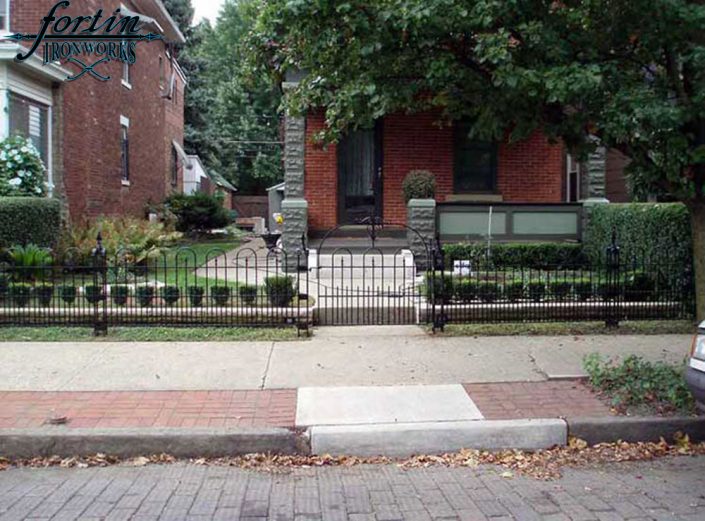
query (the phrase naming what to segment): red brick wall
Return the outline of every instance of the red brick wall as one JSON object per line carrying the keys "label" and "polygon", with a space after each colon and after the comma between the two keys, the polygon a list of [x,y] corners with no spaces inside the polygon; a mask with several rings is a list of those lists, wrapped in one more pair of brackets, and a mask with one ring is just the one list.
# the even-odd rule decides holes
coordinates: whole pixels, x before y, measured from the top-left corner
{"label": "red brick wall", "polygon": [[[383,169],[383,215],[388,221],[405,223],[406,219],[406,208],[401,187],[404,178],[409,171],[417,169],[429,170],[435,174],[437,182],[437,201],[445,201],[447,196],[453,194],[453,131],[451,127],[438,125],[436,115],[428,113],[413,115],[394,114],[385,117],[383,127],[384,164]],[[512,144],[502,144],[499,149],[497,181],[498,191],[505,202],[522,203],[557,203],[563,201],[564,167],[564,148],[560,145],[551,145],[541,133],[537,132],[525,141]],[[323,116],[319,113],[313,113],[307,120],[306,175],[306,197],[309,203],[309,224],[312,229],[325,229],[337,225],[337,162],[335,146],[329,146],[327,150],[322,150],[311,142],[311,136],[323,126]]]}
{"label": "red brick wall", "polygon": [[322,113],[313,113],[307,117],[305,160],[305,195],[309,205],[309,226],[313,229],[327,229],[337,225],[338,192],[337,154],[335,145],[329,145],[324,148],[313,142],[313,136],[324,127],[324,119]]}
{"label": "red brick wall", "polygon": [[[171,141],[183,142],[183,102],[184,84],[177,74],[178,97],[176,103],[162,98],[159,83],[159,56],[163,57],[167,82],[171,72],[164,42],[139,42],[137,46],[137,62],[130,69],[131,90],[122,85],[122,62],[113,62],[99,65],[97,71],[112,78],[105,83],[89,77],[63,84],[63,134],[62,138],[64,183],[71,219],[78,220],[103,215],[126,214],[144,216],[146,203],[159,203],[172,191],[171,178]],[[11,31],[16,32],[36,32],[55,0],[11,0]],[[107,17],[120,6],[120,0],[73,0],[69,9],[61,10],[60,15],[92,15],[101,7]],[[121,135],[120,115],[130,119],[130,187],[123,187],[121,180]],[[78,71],[75,65],[69,64],[65,68]],[[135,10],[128,0],[127,6]],[[183,185],[179,178],[178,189]]]}

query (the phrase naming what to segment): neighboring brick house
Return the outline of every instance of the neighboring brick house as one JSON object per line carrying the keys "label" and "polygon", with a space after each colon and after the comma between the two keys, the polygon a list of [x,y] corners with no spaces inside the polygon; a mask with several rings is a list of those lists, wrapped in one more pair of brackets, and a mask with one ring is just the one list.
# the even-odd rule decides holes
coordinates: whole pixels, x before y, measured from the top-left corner
{"label": "neighboring brick house", "polygon": [[[160,203],[171,193],[183,188],[183,169],[188,160],[183,152],[185,78],[174,56],[174,45],[184,43],[184,38],[160,0],[72,0],[70,7],[58,14],[89,16],[101,8],[107,16],[119,8],[124,15],[139,15],[147,30],[164,36],[162,41],[140,42],[136,45],[137,62],[130,66],[118,61],[100,64],[96,70],[112,79],[103,82],[88,76],[72,82],[63,81],[69,75],[81,70],[73,64],[42,66],[40,57],[20,64],[13,62],[18,44],[6,40],[0,44],[0,107],[3,120],[0,126],[0,137],[18,132],[30,136],[40,149],[48,167],[54,195],[63,198],[73,220],[120,214],[144,216],[148,203]],[[0,30],[5,33],[36,33],[43,18],[56,2],[52,0],[0,0]]]}
{"label": "neighboring brick house", "polygon": [[[351,131],[334,144],[322,145],[314,138],[325,126],[324,110],[311,107],[304,116],[288,116],[284,122],[285,160],[285,193],[283,203],[285,248],[300,248],[302,235],[321,236],[336,228],[342,228],[342,236],[354,237],[360,230],[354,227],[370,216],[383,219],[386,224],[419,228],[408,217],[415,214],[403,198],[402,183],[412,170],[426,170],[435,174],[437,189],[434,203],[424,202],[425,208],[435,207],[435,223],[425,218],[423,234],[428,237],[438,232],[443,240],[458,241],[470,240],[527,241],[535,240],[580,241],[588,212],[583,207],[606,202],[608,154],[601,146],[583,163],[576,161],[561,142],[552,142],[539,130],[522,141],[485,142],[469,138],[469,126],[463,122],[444,123],[439,113],[392,113],[380,118],[372,129]],[[302,73],[292,73],[283,84],[284,90],[294,88]]]}

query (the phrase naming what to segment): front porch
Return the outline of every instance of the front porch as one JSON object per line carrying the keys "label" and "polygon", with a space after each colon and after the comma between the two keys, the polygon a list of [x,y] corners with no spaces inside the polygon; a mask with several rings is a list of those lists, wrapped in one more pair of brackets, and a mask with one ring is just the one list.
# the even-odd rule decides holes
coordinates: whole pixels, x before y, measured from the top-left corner
{"label": "front porch", "polygon": [[[312,240],[342,226],[351,232],[339,246],[355,245],[356,228],[363,218],[373,217],[386,223],[417,228],[430,240],[439,232],[443,241],[495,240],[500,241],[580,241],[584,220],[592,204],[605,201],[605,151],[599,148],[585,164],[576,164],[561,145],[552,143],[539,131],[520,143],[484,143],[468,138],[467,127],[440,125],[436,114],[392,114],[380,119],[373,129],[352,132],[336,144],[321,147],[314,139],[324,124],[321,113],[314,112],[304,117],[288,117],[285,126],[285,191],[282,209],[285,220],[284,249],[300,249],[303,235]],[[404,179],[412,169],[430,171],[436,179],[435,208],[416,211],[408,207],[401,188]],[[426,222],[419,226],[417,214],[422,214]]]}

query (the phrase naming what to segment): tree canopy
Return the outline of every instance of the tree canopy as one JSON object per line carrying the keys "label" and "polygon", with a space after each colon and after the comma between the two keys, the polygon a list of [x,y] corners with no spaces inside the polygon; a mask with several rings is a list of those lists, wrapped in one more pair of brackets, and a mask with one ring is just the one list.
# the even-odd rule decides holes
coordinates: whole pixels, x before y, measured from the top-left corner
{"label": "tree canopy", "polygon": [[[218,172],[237,187],[240,193],[247,194],[260,193],[283,178],[279,124],[280,88],[266,75],[256,76],[245,70],[241,44],[256,20],[256,3],[251,0],[227,0],[214,26],[205,21],[186,29],[187,44],[179,53],[179,61],[189,81],[185,101],[185,146],[188,152],[199,155],[208,169]],[[191,0],[171,0],[170,4],[177,7],[175,18],[184,20],[192,18],[193,13],[187,9]]]}
{"label": "tree canopy", "polygon": [[251,70],[269,71],[277,82],[294,69],[305,72],[303,81],[285,97],[288,111],[299,112],[309,107],[324,107],[328,126],[324,139],[336,139],[346,128],[369,124],[384,114],[396,111],[438,110],[440,120],[468,119],[473,122],[472,132],[481,137],[520,139],[539,127],[552,138],[562,138],[574,152],[584,152],[596,144],[587,137],[596,136],[604,145],[620,149],[632,159],[633,183],[638,190],[666,192],[686,201],[703,195],[703,174],[693,174],[692,165],[705,161],[705,150],[696,135],[705,115],[705,48],[703,36],[705,8],[700,1],[674,0],[380,0],[372,3],[364,0],[271,0],[262,2],[257,24],[248,41]]}

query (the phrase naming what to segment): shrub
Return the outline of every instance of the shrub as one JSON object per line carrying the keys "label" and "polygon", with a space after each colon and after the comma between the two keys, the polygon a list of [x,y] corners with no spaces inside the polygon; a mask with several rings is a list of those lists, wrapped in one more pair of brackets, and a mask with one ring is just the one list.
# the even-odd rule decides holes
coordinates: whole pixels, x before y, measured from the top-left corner
{"label": "shrub", "polygon": [[113,285],[111,289],[113,301],[117,306],[125,306],[127,303],[129,297],[130,291],[129,287],[125,285]]}
{"label": "shrub", "polygon": [[600,297],[605,301],[614,300],[618,298],[621,294],[622,290],[622,282],[616,279],[616,276],[614,281],[601,281],[598,286],[598,292]]}
{"label": "shrub", "polygon": [[647,405],[659,413],[678,412],[692,413],[695,408],[694,400],[683,377],[683,367],[670,365],[663,362],[650,362],[633,355],[626,358],[620,363],[604,359],[598,354],[593,353],[584,358],[584,365],[591,385],[611,399],[614,406],[624,412],[627,407]]}
{"label": "shrub", "polygon": [[593,208],[585,232],[584,244],[586,253],[590,259],[596,262],[604,258],[606,249],[611,244],[613,230],[616,230],[621,257],[625,262],[630,260],[635,256],[640,259],[647,258],[655,262],[680,266],[692,264],[692,242],[690,216],[687,208],[681,204],[668,204],[635,203],[631,204],[610,204],[598,205]]}
{"label": "shrub", "polygon": [[403,180],[402,189],[407,204],[411,199],[431,199],[435,198],[436,184],[435,176],[431,172],[423,170],[411,170]]}
{"label": "shrub", "polygon": [[25,246],[16,246],[11,248],[8,253],[14,268],[13,274],[17,280],[29,281],[45,277],[52,262],[52,257],[49,250],[33,244],[28,244]]}
{"label": "shrub", "polygon": [[491,261],[492,265],[498,269],[537,269],[580,268],[586,266],[586,258],[583,253],[582,246],[578,244],[548,243],[539,243],[523,244],[503,243],[492,245],[489,260],[487,256],[487,245],[480,243],[462,243],[458,244],[448,244],[443,247],[446,258],[447,265],[451,266],[455,260]]}
{"label": "shrub", "polygon": [[216,304],[217,305],[222,307],[227,305],[230,299],[231,295],[231,288],[227,286],[215,286],[211,288],[211,297]]}
{"label": "shrub", "polygon": [[501,296],[501,287],[495,282],[484,281],[477,284],[477,290],[478,296],[484,303],[493,303],[498,300]]}
{"label": "shrub", "polygon": [[238,288],[239,295],[245,305],[251,306],[255,304],[258,293],[258,287],[253,285],[243,285]]}
{"label": "shrub", "polygon": [[19,136],[12,136],[0,142],[0,196],[21,197],[43,197],[46,193],[46,169],[39,152],[30,139]]}
{"label": "shrub", "polygon": [[296,293],[295,289],[294,278],[286,276],[282,276],[280,277],[269,277],[265,279],[265,285],[266,293],[271,304],[275,307],[288,307]]}
{"label": "shrub", "polygon": [[541,302],[545,298],[546,292],[546,284],[541,281],[530,281],[527,286],[530,300],[536,303]]}
{"label": "shrub", "polygon": [[54,293],[54,287],[51,285],[40,285],[35,288],[35,294],[40,304],[45,307],[49,307],[51,305]]}
{"label": "shrub", "polygon": [[[478,286],[476,282],[469,280],[460,280],[452,284],[453,294],[458,301],[465,302],[472,302],[477,296],[478,290]],[[446,279],[452,283],[451,278]]]}
{"label": "shrub", "polygon": [[167,200],[165,204],[169,211],[173,213],[177,220],[176,229],[182,232],[202,232],[225,227],[229,224],[230,220],[228,212],[222,207],[222,202],[219,198],[200,192],[198,192],[192,195],[178,194],[173,195]]}
{"label": "shrub", "polygon": [[105,299],[104,291],[103,290],[103,286],[87,285],[84,289],[84,295],[88,303],[92,304],[96,304]]}
{"label": "shrub", "polygon": [[66,285],[58,288],[58,293],[60,297],[66,304],[70,305],[74,304],[77,298],[77,287],[70,285]]}
{"label": "shrub", "polygon": [[555,299],[559,301],[563,301],[567,299],[571,292],[572,284],[569,282],[561,280],[555,280],[550,282],[550,290],[551,294]]}
{"label": "shrub", "polygon": [[156,291],[153,286],[144,285],[142,286],[138,286],[136,290],[136,298],[139,305],[146,308],[151,306],[155,297]]}
{"label": "shrub", "polygon": [[181,291],[179,287],[175,286],[167,286],[161,289],[161,295],[163,299],[167,305],[174,305],[180,300],[181,296]]}
{"label": "shrub", "polygon": [[205,288],[197,286],[193,286],[188,288],[188,296],[191,306],[196,307],[201,307],[203,303],[205,292]]}
{"label": "shrub", "polygon": [[430,274],[426,274],[425,290],[427,299],[437,302],[441,302],[443,300],[450,300],[454,295],[454,283],[453,279],[450,275],[438,273],[434,276]]}
{"label": "shrub", "polygon": [[6,274],[0,274],[0,298],[1,298],[7,295],[10,283],[10,276]]}
{"label": "shrub", "polygon": [[115,257],[118,253],[127,255],[129,262],[140,263],[155,258],[164,252],[165,247],[182,237],[181,234],[168,231],[164,225],[130,217],[111,218],[105,217],[94,221],[86,222],[70,227],[62,236],[57,249],[61,258],[86,266],[92,265],[91,254],[96,245],[96,238],[100,232],[108,258]]}
{"label": "shrub", "polygon": [[9,295],[12,301],[16,306],[21,308],[25,307],[29,304],[31,296],[31,285],[24,283],[16,283],[10,285],[9,290]]}
{"label": "shrub", "polygon": [[17,245],[34,244],[44,247],[53,247],[56,243],[61,234],[62,222],[61,203],[55,199],[28,197],[0,197],[0,247],[6,248]]}
{"label": "shrub", "polygon": [[584,302],[588,301],[593,295],[593,283],[588,280],[580,280],[575,282],[574,289],[576,296],[579,301]]}
{"label": "shrub", "polygon": [[525,292],[525,287],[523,282],[519,281],[515,281],[509,282],[505,285],[505,297],[511,302],[515,302],[520,300],[524,298]]}
{"label": "shrub", "polygon": [[643,273],[638,273],[630,276],[627,280],[625,286],[625,300],[630,302],[643,301],[649,301],[655,296],[654,294],[656,287],[654,280],[648,275]]}

